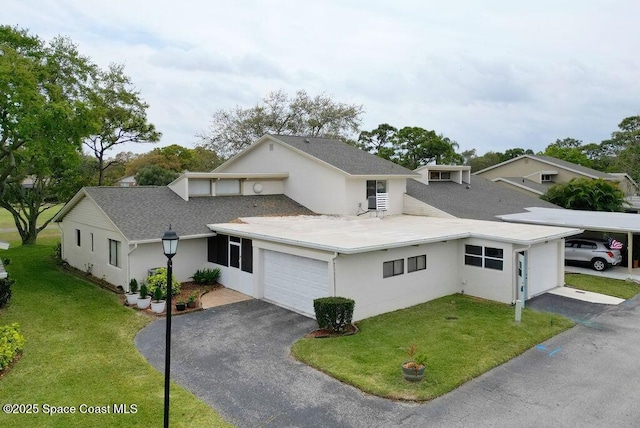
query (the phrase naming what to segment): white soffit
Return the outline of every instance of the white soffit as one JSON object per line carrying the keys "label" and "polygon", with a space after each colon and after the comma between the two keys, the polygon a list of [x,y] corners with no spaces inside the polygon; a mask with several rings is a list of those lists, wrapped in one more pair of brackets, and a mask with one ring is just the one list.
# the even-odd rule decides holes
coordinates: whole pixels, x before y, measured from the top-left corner
{"label": "white soffit", "polygon": [[528,212],[498,216],[504,221],[509,222],[556,226],[573,227],[590,230],[612,231],[629,232],[640,232],[640,215],[632,213],[608,212],[603,212],[576,210],[531,207],[526,209]]}

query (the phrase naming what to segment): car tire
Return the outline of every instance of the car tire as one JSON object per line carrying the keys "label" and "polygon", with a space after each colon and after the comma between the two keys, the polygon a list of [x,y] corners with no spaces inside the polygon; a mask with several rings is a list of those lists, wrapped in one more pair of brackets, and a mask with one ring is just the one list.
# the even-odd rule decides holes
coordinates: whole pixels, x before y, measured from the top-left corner
{"label": "car tire", "polygon": [[607,261],[601,258],[596,258],[591,261],[591,265],[594,270],[599,271],[604,271],[608,266]]}

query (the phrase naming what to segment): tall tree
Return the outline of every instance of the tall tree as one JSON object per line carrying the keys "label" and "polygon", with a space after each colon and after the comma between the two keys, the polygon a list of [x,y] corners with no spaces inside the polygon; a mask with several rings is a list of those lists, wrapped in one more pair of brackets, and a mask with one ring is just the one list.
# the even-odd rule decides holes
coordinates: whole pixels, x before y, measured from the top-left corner
{"label": "tall tree", "polygon": [[144,186],[166,186],[177,178],[179,174],[173,171],[161,167],[157,165],[153,165],[142,168],[135,176],[137,185]]}
{"label": "tall tree", "polygon": [[140,92],[134,89],[130,78],[124,74],[124,65],[113,64],[105,71],[100,70],[93,85],[90,97],[93,111],[100,125],[98,132],[92,133],[84,142],[98,161],[99,169],[98,186],[103,185],[105,170],[115,163],[106,159],[106,153],[118,145],[129,143],[153,143],[159,141],[161,133],[156,131],[155,126],[147,121],[146,111],[149,106],[141,97]]}
{"label": "tall tree", "polygon": [[35,244],[39,233],[50,223],[51,218],[38,224],[38,220],[44,212],[67,200],[80,189],[83,184],[84,177],[80,168],[81,160],[81,153],[74,145],[48,146],[44,145],[36,147],[32,145],[25,145],[16,154],[18,161],[10,179],[7,181],[4,194],[0,201],[0,206],[9,211],[12,215],[23,245]]}
{"label": "tall tree", "polygon": [[636,181],[640,180],[640,116],[631,116],[622,120],[618,126],[619,130],[612,133],[611,139],[603,141],[602,145],[607,147],[610,151],[612,159],[610,168],[616,172],[625,172],[631,176]]}
{"label": "tall tree", "polygon": [[586,147],[581,140],[570,138],[566,138],[561,140],[557,138],[556,142],[549,145],[544,150],[543,154],[549,156],[587,167],[592,167],[592,160],[588,157]]}
{"label": "tall tree", "polygon": [[301,135],[315,137],[329,137],[347,140],[358,131],[363,111],[362,105],[347,104],[334,101],[328,96],[323,94],[312,97],[303,90],[298,91],[293,97],[289,97],[282,89],[269,94],[253,107],[245,109],[239,106],[229,110],[221,109],[214,113],[207,133],[199,135],[203,145],[216,152],[219,156],[228,157],[240,151],[262,136],[267,133],[287,135]]}
{"label": "tall tree", "polygon": [[67,38],[57,37],[47,44],[24,30],[7,26],[0,26],[0,197],[4,193],[6,184],[13,177],[15,181],[19,180],[19,162],[25,157],[20,157],[21,150],[28,148],[30,154],[45,149],[53,154],[58,148],[61,153],[69,146],[79,149],[83,138],[96,128],[86,98],[85,90],[92,80],[95,68],[86,57],[80,55],[75,45]]}
{"label": "tall tree", "polygon": [[396,149],[392,160],[396,159],[398,163],[410,169],[415,169],[422,165],[426,165],[434,161],[436,164],[447,163],[458,163],[462,160],[460,156],[456,154],[455,149],[458,146],[456,142],[436,133],[419,127],[404,127],[397,132],[394,144]]}
{"label": "tall tree", "polygon": [[622,211],[625,203],[625,195],[616,184],[602,179],[574,178],[570,182],[554,184],[541,198],[555,204],[567,209],[597,211],[609,211],[611,212]]}
{"label": "tall tree", "polygon": [[377,128],[371,131],[363,131],[359,134],[358,141],[358,146],[362,149],[385,159],[392,159],[394,152],[394,143],[398,130],[394,127],[385,123],[379,125]]}

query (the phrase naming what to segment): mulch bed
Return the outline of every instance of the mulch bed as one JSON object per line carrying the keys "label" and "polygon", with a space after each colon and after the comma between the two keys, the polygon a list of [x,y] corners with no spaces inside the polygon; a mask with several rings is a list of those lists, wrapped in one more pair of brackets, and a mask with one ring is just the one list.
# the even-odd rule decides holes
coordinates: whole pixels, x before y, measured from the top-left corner
{"label": "mulch bed", "polygon": [[324,329],[317,329],[309,333],[308,333],[303,337],[307,338],[325,338],[340,337],[347,336],[355,334],[359,331],[355,324],[351,324],[344,330],[346,331],[341,333],[337,333]]}

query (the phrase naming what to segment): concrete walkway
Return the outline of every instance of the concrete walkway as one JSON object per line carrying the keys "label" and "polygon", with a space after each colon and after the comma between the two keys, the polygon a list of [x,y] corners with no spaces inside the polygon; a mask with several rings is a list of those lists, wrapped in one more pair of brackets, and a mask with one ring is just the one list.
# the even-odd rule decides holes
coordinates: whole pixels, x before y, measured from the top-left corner
{"label": "concrete walkway", "polygon": [[252,299],[252,297],[228,288],[222,287],[209,291],[201,297],[201,304],[203,309],[206,309]]}
{"label": "concrete walkway", "polygon": [[624,299],[593,292],[581,290],[565,286],[563,287],[557,287],[547,292],[548,293],[569,298],[580,300],[586,302],[610,305],[617,305],[625,301]]}
{"label": "concrete walkway", "polygon": [[640,268],[633,269],[631,274],[628,273],[628,268],[620,266],[615,266],[600,272],[593,270],[594,269],[579,266],[565,265],[565,273],[577,273],[595,276],[611,278],[623,280],[632,280],[640,283]]}

